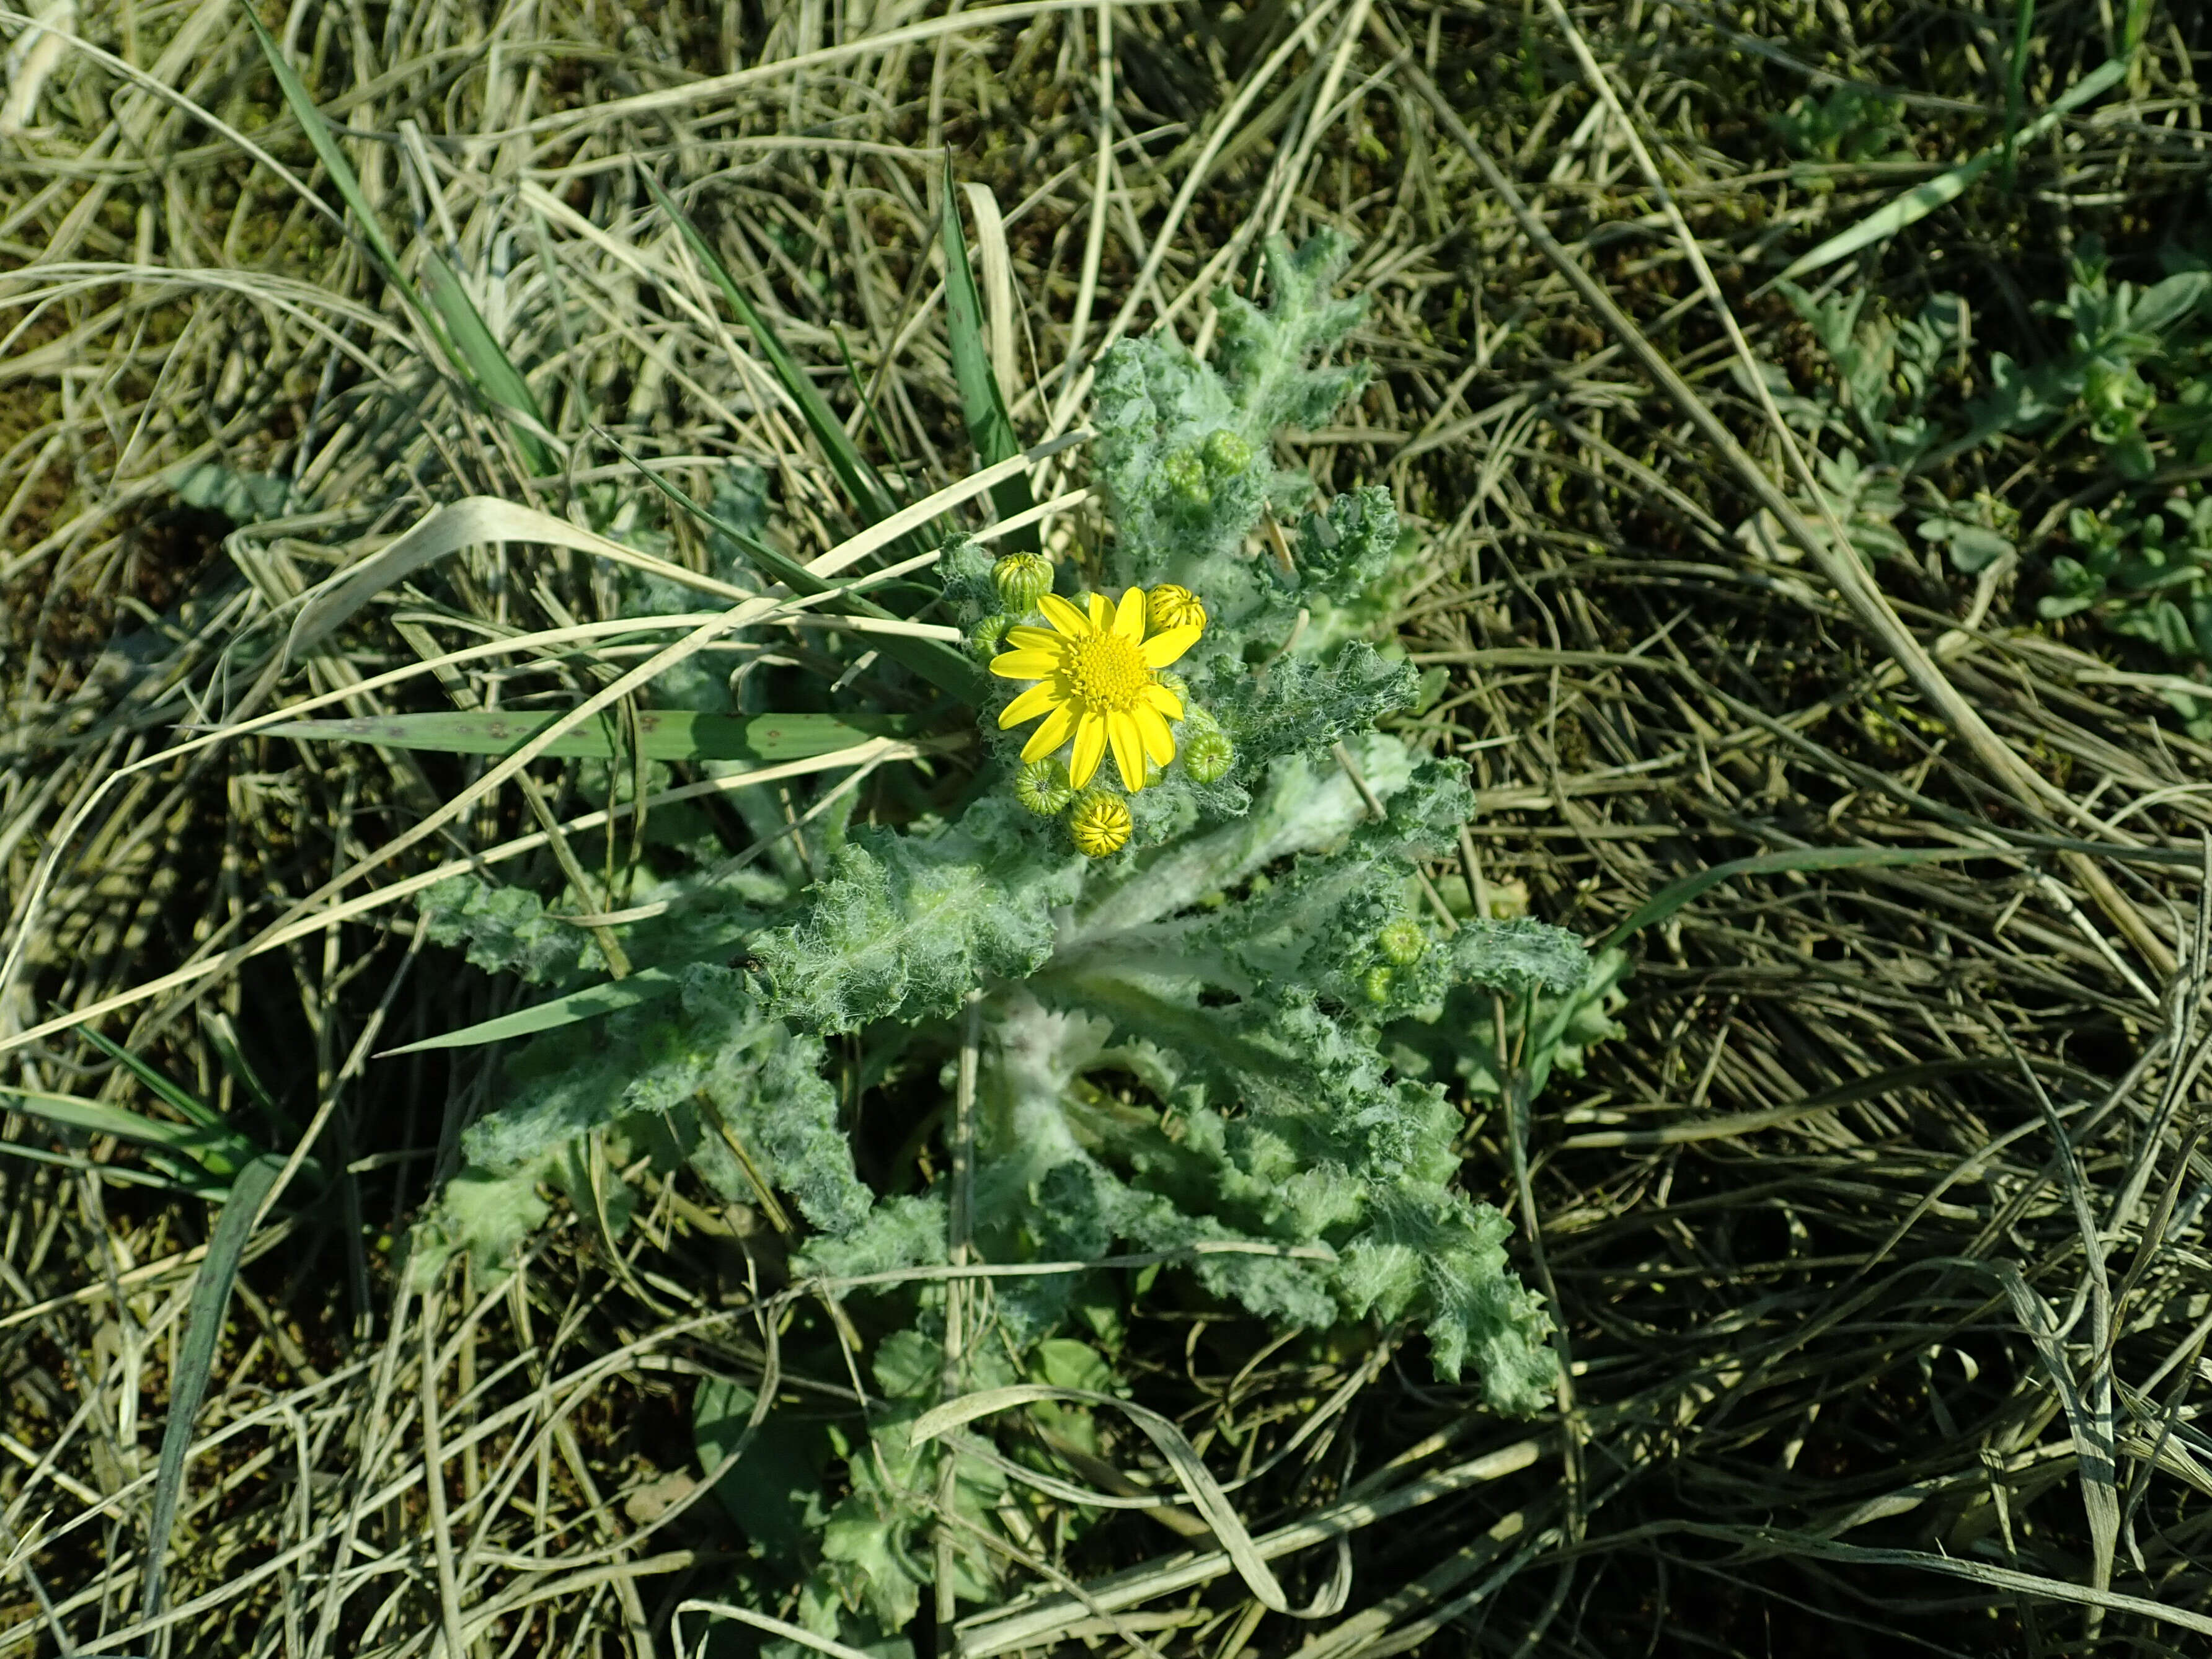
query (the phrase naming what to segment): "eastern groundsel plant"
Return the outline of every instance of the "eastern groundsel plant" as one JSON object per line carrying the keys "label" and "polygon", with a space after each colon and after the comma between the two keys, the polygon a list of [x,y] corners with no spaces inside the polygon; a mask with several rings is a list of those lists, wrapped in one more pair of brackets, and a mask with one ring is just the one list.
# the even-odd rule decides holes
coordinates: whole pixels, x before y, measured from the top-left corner
{"label": "eastern groundsel plant", "polygon": [[[1029,1379],[1115,1391],[1133,1315],[1164,1293],[1317,1334],[1417,1328],[1441,1378],[1472,1374],[1495,1409],[1531,1412],[1555,1387],[1547,1316],[1507,1265],[1505,1218],[1456,1187],[1464,1115],[1447,1088],[1496,1098],[1499,999],[1520,1032],[1522,1087],[1604,1032],[1617,961],[1593,967],[1575,938],[1532,921],[1439,920],[1424,907],[1416,860],[1449,848],[1473,805],[1463,763],[1421,755],[1376,724],[1413,700],[1415,671],[1376,641],[1417,554],[1384,489],[1359,488],[1313,512],[1311,480],[1270,460],[1279,428],[1321,425],[1365,380],[1360,367],[1315,367],[1363,312],[1329,295],[1344,246],[1327,237],[1297,252],[1270,246],[1266,309],[1224,290],[1214,364],[1155,338],[1122,342],[1097,367],[1091,460],[1109,529],[1094,556],[1055,562],[955,537],[938,564],[942,600],[989,672],[980,770],[963,794],[896,828],[859,828],[828,810],[751,862],[709,841],[633,896],[647,918],[606,924],[658,999],[536,1036],[509,1064],[507,1098],[465,1133],[465,1165],[416,1233],[418,1272],[465,1249],[495,1268],[547,1214],[542,1183],[570,1187],[589,1137],[666,1170],[684,1161],[724,1200],[790,1224],[791,1274],[842,1298],[838,1318],[781,1334],[782,1372],[873,1391],[842,1417],[788,1394],[765,1410],[734,1382],[702,1389],[696,1413],[702,1449],[757,1416],[759,1428],[720,1489],[759,1558],[738,1588],[824,1636],[873,1643],[897,1634],[942,1569],[966,1599],[994,1593],[1010,1484],[1059,1450],[1096,1454],[1103,1425],[1066,1404],[989,1419],[1010,1437],[1004,1457],[909,1443],[906,1427],[945,1395]],[[430,935],[565,994],[608,977],[593,936],[550,916],[533,895],[456,878],[428,896]],[[987,1264],[1081,1264],[1132,1251],[1164,1257],[1160,1268],[1061,1270],[963,1281],[957,1363],[946,1362],[947,1278],[849,1282],[946,1264],[957,1248]],[[705,677],[656,689],[661,700],[726,710],[726,689]],[[953,1204],[954,1123],[972,1124],[971,1204]],[[599,1187],[582,1206],[620,1226],[628,1199]],[[905,1144],[890,1169],[854,1147]],[[757,835],[790,829],[781,809],[755,817]],[[1093,1512],[1062,1508],[1062,1540]]]}

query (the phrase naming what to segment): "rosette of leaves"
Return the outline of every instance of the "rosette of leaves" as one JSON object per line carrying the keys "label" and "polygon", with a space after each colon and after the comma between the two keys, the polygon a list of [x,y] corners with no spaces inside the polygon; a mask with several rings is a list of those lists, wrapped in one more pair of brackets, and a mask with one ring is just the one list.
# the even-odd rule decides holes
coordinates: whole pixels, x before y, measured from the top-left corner
{"label": "rosette of leaves", "polygon": [[[1423,1333],[1440,1376],[1473,1376],[1494,1408],[1525,1413],[1549,1398],[1556,1375],[1547,1316],[1505,1260],[1506,1219],[1458,1188],[1452,1079],[1495,1087],[1497,1000],[1539,1026],[1543,1067],[1603,1035],[1618,961],[1597,975],[1573,937],[1534,921],[1425,921],[1413,860],[1446,850],[1473,805],[1461,763],[1419,757],[1376,724],[1416,695],[1413,668],[1365,637],[1407,563],[1407,543],[1387,490],[1360,489],[1310,513],[1311,481],[1273,463],[1275,431],[1322,422],[1364,382],[1361,368],[1316,365],[1359,321],[1362,306],[1330,297],[1346,245],[1327,236],[1297,251],[1270,245],[1265,307],[1224,292],[1218,361],[1205,364],[1167,341],[1122,342],[1099,365],[1093,461],[1114,532],[1095,568],[1057,576],[1106,593],[1172,580],[1200,596],[1211,623],[1178,670],[1231,747],[1232,763],[1202,782],[1178,758],[1130,800],[1135,830],[1123,851],[1091,860],[1013,799],[1018,735],[997,730],[1008,687],[975,712],[987,761],[963,810],[887,829],[828,823],[810,840],[811,884],[756,867],[741,884],[704,867],[663,880],[664,913],[621,927],[625,951],[668,981],[667,994],[534,1040],[514,1060],[513,1094],[462,1137],[470,1168],[428,1221],[431,1243],[496,1254],[544,1214],[536,1190],[579,1135],[620,1134],[746,1204],[787,1198],[802,1227],[794,1266],[825,1285],[948,1260],[945,1179],[887,1197],[860,1181],[824,1066],[830,1041],[859,1059],[847,1077],[952,1081],[964,1029],[975,1031],[973,1246],[988,1262],[1085,1264],[1127,1249],[1163,1253],[1194,1293],[1290,1328],[1407,1321]],[[772,1518],[739,1516],[762,1554],[761,1592],[804,1587],[786,1606],[821,1634],[860,1644],[893,1635],[918,1607],[952,1456],[957,1511],[974,1527],[994,1528],[999,1474],[1024,1467],[906,1443],[903,1426],[942,1391],[1066,1370],[1079,1348],[1110,1388],[1131,1281],[1096,1267],[979,1280],[961,1368],[945,1366],[943,1280],[855,1294],[874,1392],[836,1421],[808,1426],[779,1403],[737,1464],[801,1491]],[[593,948],[520,897],[453,884],[433,892],[430,933],[562,990],[593,977]],[[973,632],[1000,605],[987,551],[956,539],[940,562],[945,606]],[[961,1595],[988,1594],[996,1558],[963,1548],[955,1576]],[[1025,1448],[1082,1446],[1084,1414],[1066,1413]],[[1291,556],[1250,551],[1272,514]],[[848,1375],[823,1334],[822,1376]],[[1372,812],[1337,745],[1383,809]]]}
{"label": "rosette of leaves", "polygon": [[[1830,87],[1825,93],[1809,93],[1793,101],[1781,116],[1771,118],[1771,125],[1801,163],[1849,164],[1911,155],[1910,141],[1901,125],[1903,100],[1853,83],[1844,82]],[[1801,166],[1792,168],[1792,180],[1822,192],[1833,190],[1834,181],[1818,167]]]}
{"label": "rosette of leaves", "polygon": [[2199,491],[2160,501],[2139,517],[2122,512],[2103,516],[2077,508],[2069,514],[2069,535],[2076,552],[2055,557],[2051,565],[2051,591],[2038,602],[2039,614],[2050,620],[2093,610],[2112,631],[2154,646],[2177,662],[2212,664],[2212,500]]}

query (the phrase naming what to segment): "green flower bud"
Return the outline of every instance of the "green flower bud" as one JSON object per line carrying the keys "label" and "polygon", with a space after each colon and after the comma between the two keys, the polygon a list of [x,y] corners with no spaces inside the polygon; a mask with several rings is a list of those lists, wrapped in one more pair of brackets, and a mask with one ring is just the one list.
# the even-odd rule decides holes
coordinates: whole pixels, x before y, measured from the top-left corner
{"label": "green flower bud", "polygon": [[1024,809],[1039,817],[1053,817],[1062,811],[1075,797],[1066,763],[1057,757],[1047,757],[1024,763],[1016,779],[1015,793]]}
{"label": "green flower bud", "polygon": [[1211,492],[1203,460],[1196,449],[1187,449],[1169,456],[1163,464],[1162,469],[1169,487],[1192,506],[1202,507],[1210,502]]}
{"label": "green flower bud", "polygon": [[1206,726],[1187,732],[1181,751],[1187,773],[1195,781],[1205,786],[1217,782],[1228,774],[1234,759],[1233,747],[1227,737],[1209,721]]}
{"label": "green flower bud", "polygon": [[994,613],[981,619],[970,629],[967,642],[969,653],[975,660],[986,663],[1002,650],[1006,633],[1014,622],[1014,618],[1004,613]]}
{"label": "green flower bud", "polygon": [[1428,939],[1419,923],[1410,917],[1401,917],[1385,925],[1376,934],[1376,945],[1382,956],[1391,963],[1403,968],[1418,963],[1427,949]]}
{"label": "green flower bud", "polygon": [[1394,976],[1393,969],[1387,966],[1378,965],[1370,969],[1363,979],[1363,991],[1369,1002],[1380,1006],[1389,1001],[1391,996]]}
{"label": "green flower bud", "polygon": [[1048,561],[1035,553],[1016,552],[997,560],[992,573],[999,593],[1008,611],[1020,617],[1035,611],[1042,597],[1053,588],[1053,568]]}
{"label": "green flower bud", "polygon": [[1091,790],[1077,803],[1068,819],[1071,836],[1078,849],[1089,858],[1103,858],[1121,849],[1129,840],[1133,826],[1129,807],[1121,796],[1104,790]]}
{"label": "green flower bud", "polygon": [[1227,428],[1219,428],[1210,434],[1205,441],[1204,451],[1206,464],[1214,471],[1231,474],[1242,473],[1249,465],[1253,457],[1252,446],[1237,433]]}
{"label": "green flower bud", "polygon": [[1158,683],[1188,707],[1191,695],[1188,682],[1181,676],[1170,671],[1156,671],[1155,677]]}

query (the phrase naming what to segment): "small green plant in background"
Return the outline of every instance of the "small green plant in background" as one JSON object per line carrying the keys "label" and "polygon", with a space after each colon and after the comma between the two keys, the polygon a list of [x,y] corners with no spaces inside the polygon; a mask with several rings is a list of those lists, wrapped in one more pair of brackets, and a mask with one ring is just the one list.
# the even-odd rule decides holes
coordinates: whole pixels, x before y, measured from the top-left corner
{"label": "small green plant in background", "polygon": [[1819,191],[1833,189],[1833,180],[1814,164],[1846,164],[1911,156],[1910,143],[1901,124],[1903,100],[1856,84],[1840,82],[1823,92],[1801,96],[1771,122],[1775,131],[1802,165],[1793,170],[1793,181]]}
{"label": "small green plant in background", "polygon": [[[1941,487],[1953,464],[1986,454],[2005,436],[2030,439],[2049,454],[2075,454],[2116,480],[2103,507],[2071,508],[2063,519],[2066,550],[2052,554],[2037,614],[2047,621],[2087,613],[2115,635],[2152,646],[2178,665],[2212,667],[2212,592],[2205,584],[2212,550],[2212,508],[2194,481],[2160,489],[2159,466],[2212,462],[2212,343],[2202,324],[2212,277],[2201,269],[2179,269],[2148,287],[2112,278],[2100,244],[2087,238],[2074,261],[2065,298],[2037,308],[2068,325],[2063,347],[2045,362],[2026,366],[2002,353],[1973,354],[1970,313],[1959,295],[1936,294],[1911,319],[1895,320],[1870,307],[1865,293],[1815,297],[1785,283],[1783,290],[1812,328],[1835,371],[1835,383],[1808,396],[1782,398],[1785,416],[1824,443],[1816,466],[1828,501],[1869,562],[1911,550],[1899,526],[1910,516],[1920,538],[1963,573],[1978,574],[2020,551],[2021,508],[1988,488],[1954,501]],[[1947,432],[1931,410],[1930,392],[1948,365],[1967,373],[1988,389],[1968,407],[1966,427]],[[2039,468],[2014,483],[2035,488],[2049,473]],[[2197,700],[2182,697],[2185,719],[2200,720]]]}
{"label": "small green plant in background", "polygon": [[[1464,1120],[1444,1085],[1515,1108],[1608,1033],[1625,962],[1542,923],[1443,915],[1416,862],[1447,850],[1473,806],[1463,763],[1423,758],[1377,724],[1415,699],[1415,672],[1371,638],[1416,556],[1386,489],[1358,489],[1310,512],[1311,480],[1272,463],[1275,432],[1322,423],[1366,378],[1359,367],[1318,367],[1363,313],[1329,295],[1346,246],[1328,235],[1297,251],[1270,245],[1266,308],[1224,290],[1216,364],[1152,338],[1122,342],[1098,366],[1091,459],[1112,537],[1083,560],[952,537],[937,565],[936,598],[993,672],[970,713],[983,760],[963,796],[915,791],[897,827],[854,824],[852,797],[748,805],[756,847],[735,857],[694,823],[661,824],[657,863],[624,896],[640,919],[612,923],[632,973],[615,984],[596,934],[556,919],[537,893],[455,877],[425,896],[429,936],[551,992],[552,1018],[509,1062],[506,1099],[463,1135],[466,1164],[416,1230],[418,1274],[465,1251],[495,1270],[547,1215],[547,1182],[617,1230],[635,1200],[609,1167],[680,1165],[787,1232],[795,1273],[837,1299],[835,1316],[783,1336],[784,1370],[867,1384],[859,1407],[807,1410],[718,1381],[696,1403],[702,1457],[737,1458],[720,1490],[759,1556],[742,1588],[823,1636],[865,1644],[896,1638],[940,1577],[969,1600],[992,1592],[1011,1481],[1098,1447],[1094,1407],[1065,1401],[1018,1412],[1004,1455],[912,1432],[945,1397],[1024,1381],[1110,1398],[1132,1388],[1123,1344],[1155,1279],[1291,1332],[1370,1321],[1417,1327],[1440,1377],[1472,1374],[1495,1409],[1525,1413],[1552,1396],[1549,1318],[1506,1263],[1504,1218],[1456,1186]],[[854,1157],[854,1117],[904,1143],[889,1172],[865,1181]],[[938,1269],[971,1258],[1018,1273],[951,1290]],[[847,694],[851,710],[908,696],[878,669]],[[705,713],[729,690],[696,674],[668,690]],[[1158,1256],[1141,1275],[1091,1266],[1121,1250]],[[1266,514],[1292,527],[1279,546],[1258,534]],[[761,527],[716,546],[742,558]],[[1063,1542],[1082,1515],[1054,1510]]]}

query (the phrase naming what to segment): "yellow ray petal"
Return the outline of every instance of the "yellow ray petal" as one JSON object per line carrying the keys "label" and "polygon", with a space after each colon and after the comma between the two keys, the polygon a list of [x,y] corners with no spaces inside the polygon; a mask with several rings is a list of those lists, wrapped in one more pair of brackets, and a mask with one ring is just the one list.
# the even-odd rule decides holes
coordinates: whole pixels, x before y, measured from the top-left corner
{"label": "yellow ray petal", "polygon": [[1174,758],[1175,748],[1172,735],[1160,712],[1149,706],[1139,706],[1129,717],[1136,726],[1141,737],[1146,753],[1154,763],[1164,767]]}
{"label": "yellow ray petal", "polygon": [[1093,634],[1104,634],[1111,629],[1113,617],[1113,607],[1103,594],[1093,592],[1087,595],[1091,629]]}
{"label": "yellow ray petal", "polygon": [[1053,709],[1064,701],[1062,690],[1054,681],[1042,681],[1021,694],[1000,714],[999,723],[1000,729],[1008,729]]}
{"label": "yellow ray petal", "polygon": [[1147,666],[1156,670],[1174,663],[1198,641],[1204,630],[1200,626],[1188,625],[1166,630],[1143,641],[1140,649],[1144,661]]}
{"label": "yellow ray petal", "polygon": [[1022,759],[1025,762],[1036,760],[1051,753],[1065,744],[1076,727],[1079,716],[1078,708],[1073,704],[1062,703],[1052,710],[1029,738],[1022,751]]}
{"label": "yellow ray petal", "polygon": [[1180,698],[1164,685],[1155,684],[1146,688],[1144,696],[1148,705],[1169,720],[1180,720],[1185,717],[1185,708]]}
{"label": "yellow ray petal", "polygon": [[1114,615],[1112,625],[1114,633],[1133,643],[1140,643],[1144,634],[1146,613],[1146,592],[1142,587],[1132,586],[1123,593]]}
{"label": "yellow ray petal", "polygon": [[989,672],[999,678],[1035,680],[1045,678],[1058,672],[1063,665],[1063,658],[1060,653],[1038,650],[1021,650],[1000,654],[991,659]]}
{"label": "yellow ray petal", "polygon": [[1085,712],[1076,731],[1070,763],[1070,782],[1079,789],[1087,784],[1097,770],[1106,747],[1107,734],[1104,720],[1096,714]]}
{"label": "yellow ray petal", "polygon": [[1126,788],[1133,793],[1145,787],[1146,769],[1141,735],[1133,715],[1117,712],[1105,716],[1105,725],[1115,758]]}
{"label": "yellow ray petal", "polygon": [[1064,651],[1066,643],[1064,637],[1053,630],[1024,626],[1009,628],[1004,639],[1010,648]]}
{"label": "yellow ray petal", "polygon": [[1039,609],[1059,634],[1071,639],[1080,639],[1087,636],[1091,630],[1084,613],[1066,599],[1057,595],[1048,593],[1040,598]]}

